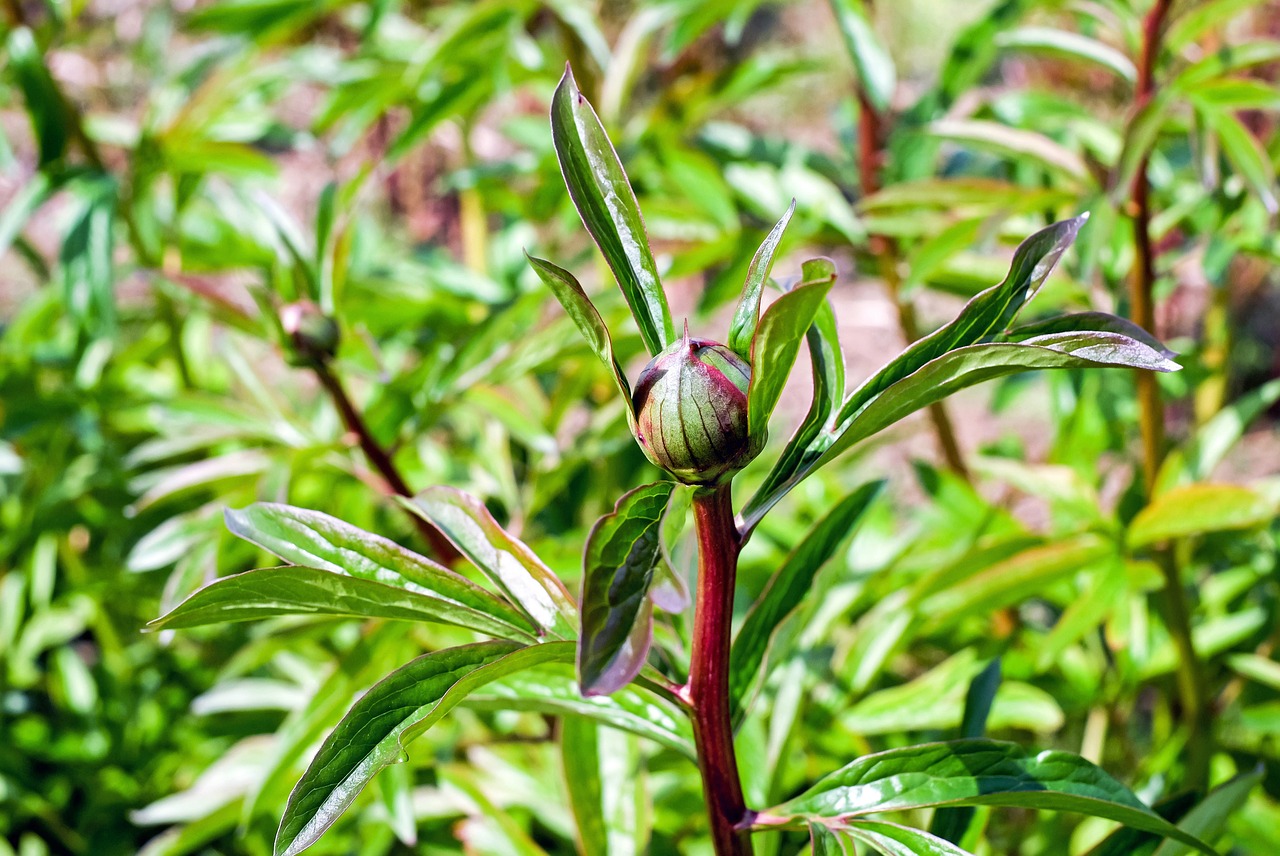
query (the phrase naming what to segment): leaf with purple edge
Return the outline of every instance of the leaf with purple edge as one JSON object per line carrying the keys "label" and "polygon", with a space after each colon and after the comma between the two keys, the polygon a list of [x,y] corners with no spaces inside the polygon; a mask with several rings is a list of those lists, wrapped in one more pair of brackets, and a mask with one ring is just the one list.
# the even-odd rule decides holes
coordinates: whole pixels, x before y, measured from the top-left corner
{"label": "leaf with purple edge", "polygon": [[578,660],[579,681],[584,696],[609,694],[628,684],[644,666],[652,638],[652,603],[648,593],[657,565],[661,559],[660,536],[662,519],[675,484],[662,481],[632,490],[619,499],[613,511],[601,518],[591,530],[585,550]]}

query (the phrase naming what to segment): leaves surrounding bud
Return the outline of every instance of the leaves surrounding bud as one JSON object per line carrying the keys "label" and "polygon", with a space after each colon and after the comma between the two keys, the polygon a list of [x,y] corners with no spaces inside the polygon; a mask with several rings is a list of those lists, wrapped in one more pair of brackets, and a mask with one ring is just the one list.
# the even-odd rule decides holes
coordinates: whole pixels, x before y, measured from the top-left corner
{"label": "leaves surrounding bud", "polygon": [[687,335],[656,356],[642,371],[634,395],[638,441],[648,458],[686,484],[713,485],[747,464],[759,451],[764,442],[753,444],[748,433],[747,396],[751,367],[726,345],[703,339],[690,339]]}
{"label": "leaves surrounding bud", "polygon": [[320,311],[319,307],[309,301],[301,301],[285,305],[280,311],[280,323],[293,348],[293,361],[297,364],[326,363],[335,356],[339,340],[339,330],[335,321]]}

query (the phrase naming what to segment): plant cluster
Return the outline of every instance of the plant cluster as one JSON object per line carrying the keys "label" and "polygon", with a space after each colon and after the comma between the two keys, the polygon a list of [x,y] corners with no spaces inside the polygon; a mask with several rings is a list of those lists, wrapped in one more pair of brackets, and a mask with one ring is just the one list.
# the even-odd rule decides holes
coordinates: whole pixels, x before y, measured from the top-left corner
{"label": "plant cluster", "polygon": [[[6,268],[0,323],[0,853],[368,853],[1141,854],[1274,852],[1279,827],[1277,621],[1276,325],[1280,35],[1274,3],[1257,0],[1131,0],[1062,4],[1001,0],[966,25],[867,0],[686,2],[254,0],[74,4],[52,1],[4,5],[0,99],[0,244]],[[894,352],[867,345],[859,306],[886,307]],[[912,45],[947,46],[935,68],[922,68]]]}

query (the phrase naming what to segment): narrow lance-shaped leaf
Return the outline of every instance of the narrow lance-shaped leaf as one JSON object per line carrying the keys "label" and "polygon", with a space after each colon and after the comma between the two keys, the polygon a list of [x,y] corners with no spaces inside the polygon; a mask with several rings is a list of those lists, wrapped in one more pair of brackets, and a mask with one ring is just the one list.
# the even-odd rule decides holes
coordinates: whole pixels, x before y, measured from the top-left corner
{"label": "narrow lance-shaped leaf", "polygon": [[598,245],[620,286],[636,320],[649,351],[656,356],[677,338],[666,299],[648,242],[643,220],[632,188],[609,138],[594,111],[577,87],[568,66],[553,97],[551,111],[553,142],[566,185],[584,224]]}
{"label": "narrow lance-shaped leaf", "polygon": [[496,637],[532,641],[533,631],[518,613],[510,624],[487,613],[441,597],[412,585],[399,587],[314,568],[291,566],[254,570],[220,579],[198,590],[167,614],[149,623],[149,630],[175,629],[292,615],[319,615],[391,619],[452,624]]}
{"label": "narrow lance-shaped leaf", "polygon": [[742,294],[732,319],[727,345],[745,360],[750,360],[752,344],[759,320],[762,292],[773,266],[774,256],[785,230],[794,212],[796,203],[793,198],[788,209],[766,237],[758,249],[749,266]]}
{"label": "narrow lance-shaped leaf", "polygon": [[629,419],[634,420],[634,410],[630,386],[622,369],[614,356],[610,334],[594,305],[590,301],[580,283],[570,272],[547,261],[530,256],[526,252],[526,257],[543,282],[550,288],[596,354],[610,370],[616,385],[624,400]]}
{"label": "narrow lance-shaped leaf", "polygon": [[[844,355],[840,345],[835,317],[829,302],[824,302],[806,335],[811,365],[813,392],[810,408],[783,450],[768,476],[744,511],[740,529],[744,539],[749,538],[758,523],[782,494],[777,492],[787,478],[800,467],[815,440],[828,428],[832,417],[844,394],[845,382]],[[772,502],[760,503],[759,499],[773,497]]]}
{"label": "narrow lance-shaped leaf", "polygon": [[832,556],[838,547],[853,531],[862,515],[883,487],[883,480],[864,485],[844,498],[806,534],[772,578],[749,612],[733,642],[730,661],[730,693],[732,705],[740,710],[764,659],[766,651],[775,630],[798,605],[810,588],[815,575]]}
{"label": "narrow lance-shaped leaf", "polygon": [[1059,316],[1016,327],[1002,337],[1000,341],[1025,342],[1047,335],[1063,333],[1092,333],[1096,332],[1115,333],[1137,341],[1167,358],[1171,359],[1178,355],[1158,339],[1140,326],[1125,318],[1102,312],[1088,311]]}
{"label": "narrow lance-shaped leaf", "polygon": [[505,531],[495,520],[480,500],[460,490],[442,486],[427,489],[410,500],[401,500],[403,505],[435,525],[463,555],[496,584],[538,626],[563,639],[573,639],[576,610],[564,585],[528,546]]}
{"label": "narrow lance-shaped leaf", "polygon": [[[830,459],[823,454],[840,440],[860,412],[892,386],[948,352],[996,336],[1010,325],[1023,305],[1031,298],[1048,276],[1087,218],[1088,214],[1044,228],[1021,243],[1015,251],[1009,273],[1003,282],[982,292],[969,301],[955,320],[914,344],[869,379],[845,400],[829,430],[815,433],[803,449],[793,440],[766,479],[765,483],[744,508],[745,531],[749,531],[769,509],[822,462]],[[848,447],[850,441],[842,445],[841,450]]]}
{"label": "narrow lance-shaped leaf", "polygon": [[884,821],[861,821],[842,827],[839,832],[873,847],[885,856],[972,856],[969,852],[962,849],[951,842],[928,832]]}
{"label": "narrow lance-shaped leaf", "polygon": [[64,100],[49,72],[31,29],[19,25],[10,31],[6,44],[9,66],[24,97],[39,151],[39,166],[43,167],[59,159],[65,154],[71,135],[71,120]]}
{"label": "narrow lance-shaped leaf", "polygon": [[758,816],[759,827],[786,821],[837,818],[847,821],[869,814],[948,805],[988,805],[1076,812],[1104,818],[1182,841],[1211,856],[1216,856],[1211,847],[1177,828],[1151,810],[1129,790],[1091,762],[1070,753],[1047,751],[1031,755],[1016,744],[984,740],[961,740],[908,747],[867,755],[822,779],[803,794]]}
{"label": "narrow lance-shaped leaf", "polygon": [[831,5],[848,53],[857,72],[859,87],[876,111],[883,112],[890,108],[896,84],[896,72],[892,58],[873,28],[861,0],[831,0]]}
{"label": "narrow lance-shaped leaf", "polygon": [[570,661],[574,653],[571,643],[551,643],[525,647],[509,642],[485,642],[426,654],[392,673],[360,698],[325,741],[290,796],[275,840],[275,856],[294,856],[313,844],[341,815],[378,771],[402,759],[406,745],[434,724],[475,689],[510,674],[545,663]]}
{"label": "narrow lance-shaped leaf", "polygon": [[578,659],[579,676],[583,695],[608,694],[628,684],[645,664],[652,637],[652,604],[647,594],[660,556],[660,532],[662,518],[674,483],[660,482],[635,489],[618,500],[614,511],[601,518],[589,534],[585,552]]}
{"label": "narrow lance-shaped leaf", "polygon": [[802,266],[803,281],[771,304],[761,319],[751,347],[751,377],[748,392],[748,430],[754,446],[762,445],[768,429],[768,421],[781,395],[795,361],[801,342],[815,319],[835,281],[836,275],[834,264],[829,259],[813,259]]}
{"label": "narrow lance-shaped leaf", "polygon": [[504,638],[525,638],[532,629],[528,619],[511,604],[464,577],[388,539],[366,531],[321,512],[280,504],[266,502],[224,511],[228,530],[292,564],[329,571],[389,586],[393,586],[439,602],[438,609],[451,610],[456,617],[466,619],[464,626]]}
{"label": "narrow lance-shaped leaf", "polygon": [[[962,739],[979,738],[985,735],[987,720],[1001,682],[1001,661],[997,656],[971,681],[967,690],[959,735]],[[973,806],[950,806],[940,808],[935,812],[930,825],[930,833],[949,842],[959,843],[969,828],[974,812]]]}
{"label": "narrow lance-shaped leaf", "polygon": [[1020,344],[1004,343],[969,346],[952,351],[927,364],[918,371],[891,387],[846,424],[837,428],[836,439],[809,469],[820,467],[856,443],[871,436],[908,415],[957,391],[984,381],[1031,369],[1076,368],[1115,366],[1165,372],[1177,370],[1178,366],[1147,346],[1121,335],[1100,332],[1059,334],[1035,339]]}
{"label": "narrow lance-shaped leaf", "polygon": [[1255,491],[1239,485],[1198,483],[1170,490],[1156,497],[1134,517],[1129,527],[1127,541],[1129,547],[1135,549],[1168,540],[1218,531],[1250,528],[1268,523],[1277,515],[1276,504]]}

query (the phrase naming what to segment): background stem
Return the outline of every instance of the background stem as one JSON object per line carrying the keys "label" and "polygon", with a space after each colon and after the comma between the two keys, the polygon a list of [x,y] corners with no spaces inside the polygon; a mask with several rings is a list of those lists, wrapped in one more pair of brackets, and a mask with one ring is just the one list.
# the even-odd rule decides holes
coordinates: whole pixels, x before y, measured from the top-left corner
{"label": "background stem", "polygon": [[[892,239],[882,235],[873,235],[868,237],[868,248],[897,310],[900,332],[908,346],[921,337],[913,305],[902,293],[897,244]],[[857,94],[859,105],[858,139],[860,186],[864,197],[874,194],[880,187],[879,168],[884,156],[882,118],[860,85]],[[967,480],[970,479],[948,410],[941,401],[928,406],[927,413],[943,459],[947,467]]]}
{"label": "background stem", "polygon": [[[318,379],[330,396],[348,430],[355,434],[362,450],[370,462],[383,478],[392,492],[410,499],[413,494],[388,452],[374,438],[363,418],[350,399],[338,378],[326,363],[315,363],[314,370]],[[430,546],[436,558],[446,564],[451,564],[461,556],[458,552],[439,530],[423,518],[410,514],[409,518]]]}
{"label": "background stem", "polygon": [[688,692],[700,769],[715,850],[718,856],[751,856],[750,831],[738,828],[747,815],[735,753],[729,693],[729,664],[731,621],[737,563],[741,542],[734,520],[730,484],[696,491],[693,502],[699,547],[699,573]]}
{"label": "background stem", "polygon": [[[1208,719],[1208,688],[1193,642],[1190,613],[1175,553],[1170,545],[1161,547],[1156,557],[1164,578],[1165,619],[1178,653],[1177,684],[1183,722],[1188,732],[1186,785],[1195,791],[1205,791],[1208,779],[1208,768],[1212,753],[1212,729]],[[1147,173],[1150,159],[1144,156],[1132,181],[1131,199],[1136,257],[1130,279],[1131,320],[1149,332],[1155,334],[1154,297],[1156,251],[1150,236],[1151,208]],[[1148,500],[1153,495],[1164,449],[1164,409],[1155,373],[1140,371],[1136,373],[1142,443],[1144,492]],[[1172,0],[1156,0],[1145,19],[1135,92],[1134,116],[1149,103],[1155,92],[1154,69]]]}

